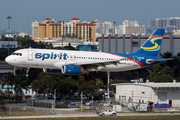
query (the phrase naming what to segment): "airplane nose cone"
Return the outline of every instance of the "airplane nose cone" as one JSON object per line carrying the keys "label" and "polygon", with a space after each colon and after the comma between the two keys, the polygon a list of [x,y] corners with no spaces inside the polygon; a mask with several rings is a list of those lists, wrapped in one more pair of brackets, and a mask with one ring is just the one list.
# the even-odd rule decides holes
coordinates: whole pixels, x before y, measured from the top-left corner
{"label": "airplane nose cone", "polygon": [[11,62],[10,57],[9,56],[5,58],[6,63],[10,64]]}

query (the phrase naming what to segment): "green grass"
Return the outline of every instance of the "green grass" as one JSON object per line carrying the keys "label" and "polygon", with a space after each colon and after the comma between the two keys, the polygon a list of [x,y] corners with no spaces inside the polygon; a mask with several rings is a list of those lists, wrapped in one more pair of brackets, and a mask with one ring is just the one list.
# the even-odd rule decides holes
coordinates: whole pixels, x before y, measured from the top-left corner
{"label": "green grass", "polygon": [[93,113],[94,110],[84,109],[81,111],[81,109],[78,109],[74,111],[84,112],[88,112]]}
{"label": "green grass", "polygon": [[7,117],[14,116],[35,116],[39,115],[37,116],[42,115],[53,115],[51,113],[47,113],[34,111],[28,111],[24,110],[26,111],[20,110],[8,110],[0,109],[0,117],[5,117],[9,116]]}
{"label": "green grass", "polygon": [[[147,116],[149,117],[100,117],[92,118],[94,117],[88,118],[52,118],[54,119],[50,118],[46,118],[49,120],[58,120],[56,119],[65,120],[179,120],[180,118],[180,116],[163,116],[151,117]],[[46,120],[44,119],[27,119],[30,120]],[[26,119],[20,119],[23,120],[28,120]]]}
{"label": "green grass", "polygon": [[[140,117],[138,116],[134,117],[136,116],[128,117],[120,117],[116,116],[114,117],[110,116],[112,117],[94,117],[78,118],[77,117],[71,118],[48,118],[48,117],[45,119],[52,120],[58,120],[56,119],[65,120],[75,120],[73,119],[82,120],[179,120],[180,118],[180,116],[175,115],[173,116],[146,116]],[[19,110],[13,110],[9,111],[9,110],[0,109],[0,119],[1,117],[20,116],[32,116],[49,115],[53,115],[49,113],[38,112],[34,111],[36,112],[27,111]],[[93,110],[88,110],[84,109],[83,112],[93,112]],[[28,118],[28,119],[29,120],[44,120],[44,118],[42,119],[34,119]],[[21,119],[22,120],[27,120],[27,119]],[[81,109],[77,110],[77,111],[81,111],[79,110]],[[13,119],[16,120],[16,119],[17,118]]]}

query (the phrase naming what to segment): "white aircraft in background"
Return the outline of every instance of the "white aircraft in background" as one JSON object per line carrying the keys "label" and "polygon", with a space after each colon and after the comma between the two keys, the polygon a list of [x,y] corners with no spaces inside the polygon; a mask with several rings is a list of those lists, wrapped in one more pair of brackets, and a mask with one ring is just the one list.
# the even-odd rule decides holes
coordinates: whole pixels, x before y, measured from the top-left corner
{"label": "white aircraft in background", "polygon": [[42,68],[44,72],[51,73],[61,73],[69,75],[74,75],[85,74],[89,72],[90,71],[107,71],[111,72],[122,71],[132,70],[147,67],[153,65],[162,63],[166,62],[167,59],[157,57],[159,52],[164,33],[164,29],[157,29],[145,42],[140,48],[137,52],[130,54],[117,53],[97,52],[77,51],[65,50],[43,49],[36,49],[32,48],[26,49],[21,49],[14,52],[13,54],[6,57],[5,61],[9,64],[15,66],[31,68]]}

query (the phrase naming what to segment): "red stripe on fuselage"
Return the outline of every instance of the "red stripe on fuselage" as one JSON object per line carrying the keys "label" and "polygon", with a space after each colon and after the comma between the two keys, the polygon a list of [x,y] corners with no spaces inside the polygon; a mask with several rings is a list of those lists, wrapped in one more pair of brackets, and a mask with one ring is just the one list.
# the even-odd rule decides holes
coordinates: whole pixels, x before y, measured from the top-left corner
{"label": "red stripe on fuselage", "polygon": [[142,68],[147,67],[145,65],[137,61],[131,59],[131,61],[132,61],[140,65]]}
{"label": "red stripe on fuselage", "polygon": [[[131,61],[132,61],[138,64],[143,68],[146,67],[145,65],[139,62],[132,59],[131,60],[132,56],[128,58],[123,56],[113,54],[109,53],[106,54],[109,54],[120,57],[128,59]],[[102,52],[105,53],[107,52]]]}

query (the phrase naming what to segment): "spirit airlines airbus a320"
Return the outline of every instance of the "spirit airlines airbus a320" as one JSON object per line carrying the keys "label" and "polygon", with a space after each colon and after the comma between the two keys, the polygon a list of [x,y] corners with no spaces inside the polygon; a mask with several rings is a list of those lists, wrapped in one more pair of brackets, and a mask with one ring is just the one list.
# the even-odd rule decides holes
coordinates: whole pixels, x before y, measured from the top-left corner
{"label": "spirit airlines airbus a320", "polygon": [[14,66],[24,67],[31,68],[43,68],[43,71],[49,73],[61,73],[69,75],[74,75],[85,74],[89,72],[90,71],[107,71],[111,72],[122,71],[132,70],[147,67],[153,65],[162,63],[166,62],[167,59],[157,57],[159,52],[164,33],[164,29],[157,29],[145,42],[140,48],[137,52],[130,54],[117,53],[97,52],[74,51],[66,50],[41,49],[21,49],[16,51],[5,59],[6,62]]}

